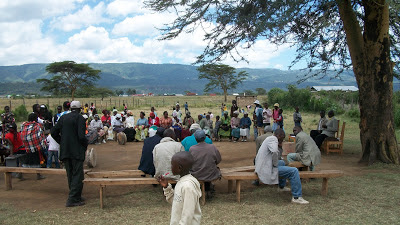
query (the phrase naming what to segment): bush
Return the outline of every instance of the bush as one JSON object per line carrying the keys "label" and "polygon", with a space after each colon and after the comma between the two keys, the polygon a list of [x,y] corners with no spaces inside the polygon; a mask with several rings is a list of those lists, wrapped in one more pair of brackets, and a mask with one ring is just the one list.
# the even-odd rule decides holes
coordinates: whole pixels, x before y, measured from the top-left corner
{"label": "bush", "polygon": [[395,107],[394,112],[394,118],[395,126],[396,128],[400,128],[400,109],[399,107]]}
{"label": "bush", "polygon": [[29,114],[25,106],[23,105],[21,105],[17,107],[13,112],[15,116],[15,120],[18,122],[25,121],[28,119],[28,114]]}
{"label": "bush", "polygon": [[346,112],[346,115],[351,118],[360,118],[360,112],[358,108],[353,108]]}

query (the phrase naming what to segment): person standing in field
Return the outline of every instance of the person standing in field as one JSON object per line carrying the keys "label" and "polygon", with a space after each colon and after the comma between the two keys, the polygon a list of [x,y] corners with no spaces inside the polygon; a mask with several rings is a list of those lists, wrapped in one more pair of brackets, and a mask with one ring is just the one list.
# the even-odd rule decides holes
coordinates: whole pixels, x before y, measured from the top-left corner
{"label": "person standing in field", "polygon": [[270,126],[270,122],[272,117],[272,113],[271,109],[268,108],[268,103],[264,103],[263,116],[263,123],[264,129],[266,126]]}
{"label": "person standing in field", "polygon": [[273,125],[272,128],[274,132],[278,127],[279,129],[277,122],[277,120],[279,116],[279,104],[277,103],[274,104],[274,109],[272,111],[272,116],[274,123],[273,121]]}
{"label": "person standing in field", "polygon": [[231,119],[234,115],[234,113],[236,110],[237,112],[239,108],[237,104],[236,100],[232,100],[232,103],[230,115]]}
{"label": "person standing in field", "polygon": [[60,160],[63,161],[67,174],[69,189],[68,199],[66,203],[66,207],[71,207],[80,206],[85,204],[82,194],[84,174],[83,165],[88,144],[88,140],[85,134],[86,129],[85,120],[80,113],[81,109],[81,105],[79,101],[71,101],[71,112],[61,117],[56,125],[51,132],[52,137],[60,144]]}
{"label": "person standing in field", "polygon": [[302,117],[299,111],[299,108],[298,105],[295,109],[295,111],[293,115],[293,119],[294,121],[295,127],[301,127]]}
{"label": "person standing in field", "polygon": [[188,107],[188,103],[186,101],[184,105],[185,110],[185,114],[189,111]]}

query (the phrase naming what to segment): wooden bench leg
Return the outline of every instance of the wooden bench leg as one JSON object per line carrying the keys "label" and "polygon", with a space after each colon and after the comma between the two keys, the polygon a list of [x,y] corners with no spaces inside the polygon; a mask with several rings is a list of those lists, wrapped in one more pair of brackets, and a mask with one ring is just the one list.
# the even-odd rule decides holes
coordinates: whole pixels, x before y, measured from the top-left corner
{"label": "wooden bench leg", "polygon": [[240,202],[240,190],[241,192],[240,188],[241,190],[240,184],[240,180],[236,180],[236,194],[237,202],[241,203]]}
{"label": "wooden bench leg", "polygon": [[326,196],[328,191],[328,178],[323,178],[322,186],[321,195]]}
{"label": "wooden bench leg", "polygon": [[228,193],[232,193],[233,183],[233,181],[232,180],[228,180]]}
{"label": "wooden bench leg", "polygon": [[6,190],[12,190],[12,173],[10,172],[5,172],[4,174],[5,180],[5,184]]}
{"label": "wooden bench leg", "polygon": [[100,208],[103,209],[103,196],[104,188],[105,186],[100,185]]}
{"label": "wooden bench leg", "polygon": [[204,207],[206,199],[205,187],[205,183],[203,182],[201,186],[202,192],[201,205],[203,205]]}

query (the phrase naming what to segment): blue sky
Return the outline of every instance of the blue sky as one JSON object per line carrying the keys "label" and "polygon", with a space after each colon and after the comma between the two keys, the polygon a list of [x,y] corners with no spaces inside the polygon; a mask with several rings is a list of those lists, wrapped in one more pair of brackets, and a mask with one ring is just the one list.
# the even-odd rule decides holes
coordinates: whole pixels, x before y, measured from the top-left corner
{"label": "blue sky", "polygon": [[[191,64],[195,61],[195,57],[200,54],[206,45],[202,38],[205,31],[197,30],[191,34],[184,34],[173,40],[167,41],[157,41],[161,34],[156,28],[160,28],[166,23],[170,22],[176,17],[172,14],[166,13],[155,13],[143,7],[143,0],[107,0],[103,1],[87,0],[0,0],[0,65],[18,65],[32,63],[48,63],[65,60],[71,60],[81,63],[121,63],[126,62]],[[263,68],[276,68],[285,70],[294,58],[295,50],[290,49],[288,45],[278,46],[272,45],[266,40],[258,40],[252,49],[239,50],[249,60],[249,64],[245,62],[236,63],[228,57],[223,63],[236,67]]]}

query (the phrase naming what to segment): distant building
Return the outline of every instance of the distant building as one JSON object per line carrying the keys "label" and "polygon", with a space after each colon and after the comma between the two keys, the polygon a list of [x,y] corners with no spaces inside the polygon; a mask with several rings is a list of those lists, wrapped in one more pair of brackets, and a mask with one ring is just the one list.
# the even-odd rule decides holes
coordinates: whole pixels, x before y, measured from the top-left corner
{"label": "distant building", "polygon": [[234,93],[231,95],[235,96],[239,96],[239,93]]}
{"label": "distant building", "polygon": [[217,96],[217,94],[213,93],[211,94],[208,95],[210,96]]}
{"label": "distant building", "polygon": [[175,94],[175,96],[185,96],[182,94]]}
{"label": "distant building", "polygon": [[190,92],[186,93],[186,96],[196,96],[198,94],[195,93]]}
{"label": "distant building", "polygon": [[357,87],[353,86],[312,86],[311,89],[311,91],[329,91],[347,91],[345,92],[352,91],[358,91],[359,89]]}

